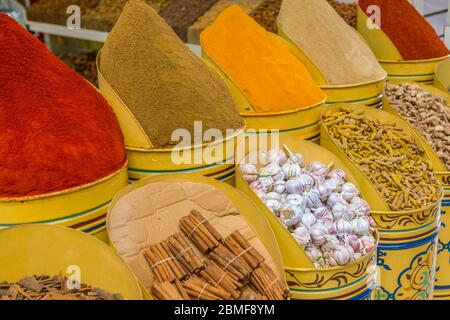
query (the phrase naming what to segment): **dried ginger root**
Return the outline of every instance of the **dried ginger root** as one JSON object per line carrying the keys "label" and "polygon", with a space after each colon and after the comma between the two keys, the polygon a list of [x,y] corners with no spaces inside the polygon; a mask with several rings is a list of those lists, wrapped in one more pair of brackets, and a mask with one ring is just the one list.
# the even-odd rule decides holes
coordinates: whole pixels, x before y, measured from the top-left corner
{"label": "dried ginger root", "polygon": [[425,152],[403,129],[393,124],[383,123],[364,114],[364,110],[355,110],[343,108],[337,112],[325,112],[323,123],[331,138],[350,160],[356,164],[375,186],[379,192],[386,200],[391,210],[396,211],[417,209],[437,202],[441,196],[442,190],[437,181],[433,172],[431,163],[423,158]]}

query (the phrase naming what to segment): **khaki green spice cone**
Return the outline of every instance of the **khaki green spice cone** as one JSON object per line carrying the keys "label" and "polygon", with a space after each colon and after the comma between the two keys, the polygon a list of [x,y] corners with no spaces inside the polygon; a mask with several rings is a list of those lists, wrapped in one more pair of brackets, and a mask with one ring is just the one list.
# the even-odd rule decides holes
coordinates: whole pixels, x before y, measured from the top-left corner
{"label": "khaki green spice cone", "polygon": [[204,131],[211,128],[220,129],[225,134],[225,129],[240,129],[245,124],[240,116],[232,96],[225,83],[185,46],[163,19],[148,5],[141,0],[131,0],[126,5],[118,21],[111,32],[102,50],[101,56],[100,69],[105,78],[134,115],[150,138],[155,147],[168,147],[174,144],[171,140],[171,134],[175,129],[184,128],[193,132],[194,121],[202,121]]}

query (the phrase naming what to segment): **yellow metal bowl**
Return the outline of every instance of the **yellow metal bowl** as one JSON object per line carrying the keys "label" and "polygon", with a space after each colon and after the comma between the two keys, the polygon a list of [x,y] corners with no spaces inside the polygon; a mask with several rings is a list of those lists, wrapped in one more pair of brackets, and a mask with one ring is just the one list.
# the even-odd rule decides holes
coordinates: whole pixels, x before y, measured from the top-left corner
{"label": "yellow metal bowl", "polygon": [[[307,300],[318,299],[363,299],[370,298],[370,289],[368,285],[369,272],[368,267],[375,264],[376,247],[369,253],[357,261],[345,266],[326,269],[316,269],[304,250],[269,209],[264,204],[248,185],[239,169],[239,164],[243,162],[244,158],[237,160],[236,177],[236,187],[249,196],[264,214],[270,223],[279,244],[288,283],[294,299],[303,299]],[[305,158],[306,162],[318,161],[328,164],[333,162],[335,168],[341,168],[346,171],[349,181],[358,186],[358,183],[352,173],[340,159],[325,149],[313,143],[292,137],[281,137],[279,145],[287,145],[293,153],[301,153]],[[268,146],[261,145],[257,148],[248,151],[261,150],[267,150]]]}
{"label": "yellow metal bowl", "polygon": [[[434,299],[450,299],[450,234],[448,231],[448,226],[450,226],[450,171],[447,170],[432,148],[422,136],[417,132],[418,136],[422,140],[422,144],[427,154],[431,159],[436,176],[439,182],[444,187],[444,198],[442,202],[442,213],[441,218],[442,222],[441,229],[439,236],[438,253],[437,262],[438,268],[436,272],[436,279],[434,291]],[[427,85],[419,84],[423,89],[436,95],[444,97],[449,104],[450,102],[450,94],[446,92]],[[386,97],[384,100],[384,110],[401,118],[401,115],[394,110]],[[394,83],[402,83],[402,81],[397,81]],[[411,126],[410,124],[411,130],[416,130]]]}
{"label": "yellow metal bowl", "polygon": [[106,212],[108,204],[116,193],[128,184],[127,164],[123,168],[107,177],[93,183],[68,190],[40,196],[10,199],[0,199],[0,212],[2,212],[0,220],[0,228],[6,228],[29,223],[52,224],[70,227],[92,234],[102,237],[106,228],[105,223]]}
{"label": "yellow metal bowl", "polygon": [[357,29],[367,42],[381,64],[388,74],[388,80],[392,80],[413,81],[431,84],[434,82],[436,65],[448,59],[448,56],[433,59],[405,61],[395,46],[386,34],[379,28],[375,24],[358,6],[357,21]]}
{"label": "yellow metal bowl", "polygon": [[[441,189],[440,199],[436,202],[425,207],[414,210],[394,212],[390,210],[386,201],[371,182],[335,143],[324,126],[321,127],[321,145],[331,151],[342,160],[354,175],[362,188],[362,193],[373,209],[372,215],[377,225],[380,236],[380,243],[378,247],[378,264],[381,270],[381,286],[376,291],[376,299],[394,300],[399,299],[431,299],[433,295],[434,278],[436,263],[437,243],[440,225],[440,206],[444,191]],[[400,118],[384,111],[366,107],[359,106],[354,108],[363,108],[366,115],[384,122],[393,123],[402,128],[416,141],[425,148],[421,139],[407,123]],[[341,105],[330,106],[331,111],[336,111]],[[431,161],[426,153],[423,159]]]}
{"label": "yellow metal bowl", "polygon": [[439,89],[448,92],[450,92],[450,59],[448,59],[436,65],[435,74],[435,86]]}
{"label": "yellow metal bowl", "polygon": [[128,267],[114,252],[110,247],[95,238],[75,230],[57,226],[39,225],[26,225],[0,231],[0,241],[2,245],[0,249],[0,281],[15,282],[26,276],[37,275],[46,275],[53,276],[61,274],[69,277],[73,277],[72,270],[78,269],[80,273],[80,282],[102,289],[112,294],[119,293],[127,300],[142,300],[142,294],[136,279]]}
{"label": "yellow metal bowl", "polygon": [[326,103],[327,105],[339,103],[345,103],[360,104],[378,108],[382,107],[382,98],[386,77],[369,82],[345,85],[331,85],[326,78],[308,55],[287,36],[279,24],[278,29],[279,35],[283,38],[291,50],[306,66],[315,80],[328,97]]}
{"label": "yellow metal bowl", "polygon": [[[115,206],[122,201],[129,193],[146,185],[161,182],[173,182],[177,183],[190,182],[205,184],[211,186],[224,194],[232,203],[236,208],[241,216],[243,217],[269,253],[275,264],[277,272],[282,282],[286,282],[285,276],[283,270],[283,265],[281,256],[276,238],[268,222],[264,217],[263,213],[259,209],[245,194],[226,184],[213,179],[201,176],[181,174],[179,175],[164,175],[148,177],[144,179],[134,182],[119,192],[115,197],[109,207],[107,221],[108,234],[110,241],[112,247],[116,249],[111,233],[110,224],[110,219],[111,213]],[[141,288],[143,289],[144,297],[152,300],[152,296],[141,282]],[[169,222],[173,224],[178,222]]]}

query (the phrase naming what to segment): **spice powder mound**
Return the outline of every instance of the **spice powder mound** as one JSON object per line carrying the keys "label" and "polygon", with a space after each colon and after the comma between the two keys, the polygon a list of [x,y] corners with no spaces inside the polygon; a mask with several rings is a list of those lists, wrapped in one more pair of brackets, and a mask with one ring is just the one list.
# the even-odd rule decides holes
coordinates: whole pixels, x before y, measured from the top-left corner
{"label": "spice powder mound", "polygon": [[104,98],[85,80],[50,52],[39,40],[8,16],[0,13],[0,188],[0,198],[14,198],[46,194],[92,183],[112,174],[123,167],[126,162],[123,138],[116,116]]}
{"label": "spice powder mound", "polygon": [[408,0],[359,0],[359,5],[365,13],[369,6],[375,5],[379,7],[382,17],[382,21],[381,28],[386,34],[397,48],[404,60],[418,60],[444,57],[450,54],[449,51],[432,26],[415,8]]}
{"label": "spice powder mound", "polygon": [[357,32],[345,22],[326,0],[283,0],[278,20],[279,26],[282,30],[310,59],[317,67],[329,83],[333,85],[347,85],[378,81],[386,77],[386,73],[378,62],[372,51]]}
{"label": "spice powder mound", "polygon": [[165,22],[150,6],[139,0],[131,0],[126,5],[117,23],[110,34],[102,50],[100,68],[105,78],[135,116],[155,147],[163,148],[172,146],[171,136],[174,130],[182,128],[194,132],[194,121],[202,121],[203,131],[212,128],[220,130],[225,134],[226,129],[239,129],[245,125],[239,114],[231,93],[223,81],[212,71],[182,42]]}
{"label": "spice powder mound", "polygon": [[201,42],[203,49],[239,87],[249,100],[258,113],[286,111],[305,108],[318,104],[325,100],[326,96],[315,83],[306,66],[292,53],[284,42],[263,28],[249,16],[236,4],[226,9],[211,26],[204,30],[201,35]]}

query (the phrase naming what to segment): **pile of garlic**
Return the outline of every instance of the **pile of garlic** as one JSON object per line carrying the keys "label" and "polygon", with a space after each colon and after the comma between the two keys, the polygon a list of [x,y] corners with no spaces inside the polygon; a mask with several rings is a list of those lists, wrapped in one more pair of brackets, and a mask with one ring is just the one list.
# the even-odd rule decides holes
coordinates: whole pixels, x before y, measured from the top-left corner
{"label": "pile of garlic", "polygon": [[326,268],[345,265],[357,260],[372,250],[376,243],[375,235],[375,223],[370,214],[370,208],[368,203],[360,197],[360,193],[355,185],[346,181],[346,173],[341,169],[332,169],[335,164],[325,165],[319,162],[313,162],[308,165],[301,154],[294,154],[285,146],[288,157],[282,149],[275,149],[268,151],[260,151],[248,157],[246,163],[240,164],[240,169],[245,179],[252,189],[271,211],[275,214],[296,240],[304,249],[317,268]]}

